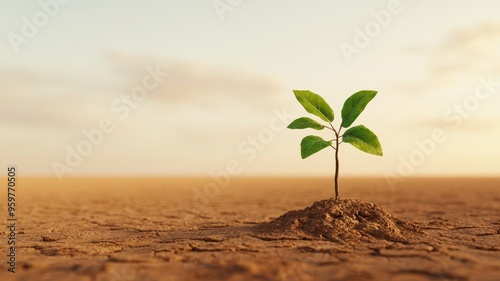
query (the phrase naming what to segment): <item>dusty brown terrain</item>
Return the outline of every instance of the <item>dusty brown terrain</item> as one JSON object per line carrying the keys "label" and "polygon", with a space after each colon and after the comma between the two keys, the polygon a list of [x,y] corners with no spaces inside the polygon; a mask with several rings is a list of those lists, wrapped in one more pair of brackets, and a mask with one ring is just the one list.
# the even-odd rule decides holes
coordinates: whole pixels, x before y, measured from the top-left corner
{"label": "dusty brown terrain", "polygon": [[[452,281],[475,280],[500,280],[500,179],[411,179],[391,190],[383,179],[346,179],[341,182],[341,196],[373,203],[395,216],[383,221],[393,225],[399,218],[405,223],[415,223],[423,233],[413,236],[400,232],[406,239],[370,239],[362,241],[351,235],[339,242],[326,234],[315,236],[315,232],[303,232],[305,226],[318,224],[292,220],[290,225],[302,231],[281,233],[275,226],[271,231],[261,223],[270,222],[288,211],[307,208],[315,201],[333,196],[332,179],[233,179],[229,186],[206,198],[193,200],[193,187],[202,191],[207,179],[67,179],[61,184],[51,180],[19,178],[18,201],[17,274],[7,272],[6,228],[2,226],[0,280],[102,280],[113,281],[170,280],[426,280]],[[7,226],[5,205],[6,195],[1,195],[1,219]],[[365,233],[354,215],[353,228]]]}

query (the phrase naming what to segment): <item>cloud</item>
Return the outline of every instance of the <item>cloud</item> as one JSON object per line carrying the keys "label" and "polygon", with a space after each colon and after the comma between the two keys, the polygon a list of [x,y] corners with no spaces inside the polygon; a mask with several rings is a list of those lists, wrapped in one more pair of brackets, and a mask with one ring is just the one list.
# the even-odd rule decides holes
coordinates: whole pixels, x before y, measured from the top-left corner
{"label": "cloud", "polygon": [[[271,78],[254,74],[241,70],[204,65],[199,63],[140,56],[132,56],[109,52],[105,57],[112,70],[107,77],[82,77],[70,71],[64,74],[48,74],[25,69],[0,69],[0,74],[4,78],[0,82],[0,91],[5,94],[0,96],[0,113],[1,123],[11,126],[57,128],[55,129],[82,128],[91,125],[97,120],[111,114],[109,107],[112,100],[118,98],[121,94],[128,93],[136,85],[140,85],[145,74],[145,67],[160,65],[161,69],[169,73],[169,77],[155,90],[151,93],[146,102],[156,102],[175,109],[170,111],[172,118],[178,110],[197,112],[199,116],[204,114],[208,120],[226,118],[223,112],[234,113],[236,109],[240,115],[249,117],[264,110],[269,112],[279,106],[280,85]],[[116,81],[111,87],[104,81]],[[184,120],[188,123],[193,120]]]}
{"label": "cloud", "polygon": [[58,76],[37,73],[27,70],[0,70],[0,74],[3,78],[0,84],[0,90],[3,94],[0,97],[0,125],[12,127],[42,128],[61,129],[75,128],[83,126],[93,119],[92,112],[96,111],[96,101],[90,96],[78,90],[80,85],[76,84],[72,81]]}
{"label": "cloud", "polygon": [[[73,146],[83,139],[82,130],[96,129],[101,119],[108,117],[115,121],[117,129],[106,138],[105,146],[98,148],[95,153],[104,153],[110,157],[145,157],[149,159],[164,157],[194,161],[201,155],[209,155],[205,159],[218,159],[225,155],[232,157],[237,154],[238,144],[268,125],[275,108],[280,110],[284,107],[280,102],[280,85],[271,78],[239,70],[210,66],[199,63],[113,54],[107,56],[96,73],[87,73],[70,69],[63,73],[50,73],[38,71],[28,67],[16,69],[0,69],[0,128],[7,131],[8,138],[2,140],[2,147],[10,147],[11,157],[27,159],[29,155],[34,155],[48,166],[53,159],[62,159],[66,153],[65,146]],[[130,93],[132,88],[142,83],[146,66],[158,65],[169,74],[159,88],[151,93],[130,115],[126,120],[119,120],[111,110],[111,103],[122,95]],[[27,142],[28,138],[37,141],[33,144]],[[35,170],[35,162],[31,162],[30,167]],[[113,162],[112,158],[105,161]]]}
{"label": "cloud", "polygon": [[[460,131],[466,131],[467,133],[486,134],[490,134],[497,131],[496,126],[496,121],[490,118],[475,118],[471,119],[462,119],[459,128]],[[449,131],[455,130],[453,128],[456,124],[455,122],[451,123],[439,118],[434,119],[428,118],[429,119],[420,120],[415,124],[418,126],[411,126],[417,128],[425,127],[426,128],[440,128]]]}
{"label": "cloud", "polygon": [[472,73],[498,72],[498,61],[500,58],[498,51],[500,48],[500,25],[496,24],[484,24],[472,29],[457,30],[444,44],[438,48],[433,56],[436,62],[433,68],[433,72],[440,75],[445,75],[449,76],[459,74],[465,72]]}
{"label": "cloud", "polygon": [[153,58],[149,57],[135,57],[112,52],[105,55],[112,63],[117,74],[127,80],[130,86],[137,84],[144,75],[144,68],[149,65],[160,65],[161,69],[169,73],[168,79],[156,90],[151,95],[151,100],[164,101],[173,104],[183,104],[198,108],[221,109],[229,107],[250,108],[256,110],[277,104],[281,88],[278,82],[269,77],[250,73],[239,69],[217,67],[194,62]]}
{"label": "cloud", "polygon": [[441,44],[433,48],[420,46],[409,47],[405,50],[410,53],[423,58],[427,64],[428,75],[422,79],[405,82],[394,85],[395,89],[413,95],[429,94],[433,90],[454,85],[459,81],[467,80],[475,80],[478,76],[491,75],[500,75],[500,66],[498,62],[500,59],[500,25],[487,23],[477,26],[473,28],[457,30]]}

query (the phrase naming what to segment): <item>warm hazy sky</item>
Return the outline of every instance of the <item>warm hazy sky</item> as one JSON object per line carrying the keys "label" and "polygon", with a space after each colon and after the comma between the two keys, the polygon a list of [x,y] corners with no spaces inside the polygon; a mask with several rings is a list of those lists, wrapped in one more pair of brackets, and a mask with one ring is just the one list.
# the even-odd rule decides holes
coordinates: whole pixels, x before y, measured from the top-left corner
{"label": "warm hazy sky", "polygon": [[[231,160],[239,164],[243,175],[331,175],[333,170],[333,151],[324,152],[305,160],[300,159],[299,144],[302,137],[317,132],[283,130],[281,121],[274,120],[275,111],[286,111],[294,117],[307,115],[293,97],[292,89],[309,89],[322,95],[329,101],[339,117],[344,99],[359,89],[374,89],[380,91],[355,124],[364,124],[379,136],[385,155],[381,158],[359,152],[348,144],[342,145],[342,174],[347,175],[498,175],[500,154],[499,144],[500,96],[500,1],[494,1],[344,1],[263,1],[242,1],[236,6],[216,11],[214,4],[223,9],[228,0],[180,1],[59,1],[40,0],[54,13],[47,14],[37,1],[3,1],[0,10],[0,131],[0,161],[3,167],[14,162],[24,174],[54,175],[53,164],[68,165],[67,175],[205,175],[222,170]],[[96,129],[103,120],[111,120],[114,131],[104,134],[102,143],[91,147],[92,151],[78,162],[66,163],[67,149],[87,149],[82,131]],[[120,99],[129,97],[148,75],[147,66],[169,73],[158,86],[150,89],[142,101],[125,103]],[[434,130],[441,130],[440,142],[425,156],[414,142],[431,138]],[[340,47],[358,50],[347,58]],[[481,78],[494,81],[489,88],[480,83]],[[368,42],[356,29],[370,32]],[[248,141],[257,135],[257,150]],[[373,21],[382,16],[382,24]]]}

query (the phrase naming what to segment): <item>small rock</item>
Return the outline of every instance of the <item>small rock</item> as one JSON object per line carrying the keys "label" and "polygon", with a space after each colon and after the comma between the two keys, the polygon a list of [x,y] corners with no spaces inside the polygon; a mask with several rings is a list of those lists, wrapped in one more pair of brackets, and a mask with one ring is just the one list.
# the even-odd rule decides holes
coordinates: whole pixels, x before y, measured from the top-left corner
{"label": "small rock", "polygon": [[52,242],[60,240],[60,238],[58,238],[47,236],[41,236],[43,242]]}

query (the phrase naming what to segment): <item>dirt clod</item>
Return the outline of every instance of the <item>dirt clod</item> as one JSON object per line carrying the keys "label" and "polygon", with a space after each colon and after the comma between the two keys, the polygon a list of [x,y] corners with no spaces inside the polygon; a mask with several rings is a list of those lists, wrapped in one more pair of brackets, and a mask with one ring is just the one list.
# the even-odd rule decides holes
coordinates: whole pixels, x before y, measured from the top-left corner
{"label": "dirt clod", "polygon": [[307,236],[339,243],[350,242],[371,242],[375,240],[384,240],[398,242],[405,242],[411,237],[423,235],[419,227],[415,224],[398,219],[385,210],[379,207],[374,204],[352,199],[340,200],[329,199],[316,202],[311,206],[301,210],[297,210],[288,212],[276,219],[262,226],[260,231],[270,234],[279,234],[288,235]]}

